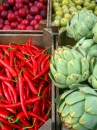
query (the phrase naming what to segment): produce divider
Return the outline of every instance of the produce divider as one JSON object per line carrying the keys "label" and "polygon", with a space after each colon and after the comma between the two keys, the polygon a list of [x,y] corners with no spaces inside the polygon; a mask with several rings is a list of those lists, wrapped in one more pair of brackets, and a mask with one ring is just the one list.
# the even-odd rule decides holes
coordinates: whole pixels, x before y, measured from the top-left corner
{"label": "produce divider", "polygon": [[[0,44],[7,43],[14,43],[14,44],[18,42],[18,43],[22,43],[28,41],[31,36],[33,40],[33,44],[38,46],[39,47],[50,47],[51,45],[51,53],[53,53],[54,49],[53,41],[53,37],[51,29],[46,29],[46,27],[43,31],[43,33],[37,33],[33,32],[32,34],[13,34],[13,32],[9,34],[1,34],[0,32]],[[52,87],[51,94],[52,92],[51,96],[52,94],[51,99],[52,107],[51,111],[51,115],[50,117],[44,125],[42,126],[41,127],[39,130],[55,130],[55,101],[54,103],[55,95],[55,88],[53,84],[52,83]]]}

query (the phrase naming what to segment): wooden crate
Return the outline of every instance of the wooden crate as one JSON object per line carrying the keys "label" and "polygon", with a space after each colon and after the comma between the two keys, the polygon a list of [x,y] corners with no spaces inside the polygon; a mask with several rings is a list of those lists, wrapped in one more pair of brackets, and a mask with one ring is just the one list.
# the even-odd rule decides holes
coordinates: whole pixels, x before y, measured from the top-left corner
{"label": "wooden crate", "polygon": [[[0,44],[7,43],[15,43],[13,44],[18,43],[22,43],[28,41],[31,36],[33,39],[33,44],[38,46],[39,47],[47,47],[51,46],[51,54],[54,50],[54,47],[52,43],[53,43],[53,36],[51,30],[52,29],[45,29],[44,28],[43,33],[40,33],[36,34],[35,32],[31,34],[0,34]],[[51,115],[50,117],[47,121],[39,130],[55,130],[55,105],[54,101],[55,97],[55,89],[52,83],[52,95],[51,99],[52,105]]]}
{"label": "wooden crate", "polygon": [[[48,27],[49,23],[49,11],[50,13],[49,6],[50,0],[48,0],[47,3],[47,18],[39,23],[39,30],[0,30],[0,33],[8,33],[6,34],[11,33],[25,33],[23,34],[28,33],[26,34],[32,33],[33,35],[33,32],[38,33],[43,33],[43,29]],[[0,4],[2,4],[4,0],[0,0]]]}

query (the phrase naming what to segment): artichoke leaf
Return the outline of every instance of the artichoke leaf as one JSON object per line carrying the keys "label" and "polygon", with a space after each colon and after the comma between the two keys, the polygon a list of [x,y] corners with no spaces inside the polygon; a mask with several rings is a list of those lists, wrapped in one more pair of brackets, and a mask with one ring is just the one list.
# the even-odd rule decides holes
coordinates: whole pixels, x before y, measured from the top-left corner
{"label": "artichoke leaf", "polygon": [[[94,33],[93,39],[97,44],[97,37]],[[96,31],[96,33],[97,33],[97,32]]]}
{"label": "artichoke leaf", "polygon": [[91,89],[88,85],[84,85],[84,87],[79,87],[80,91],[85,94],[91,94],[97,96],[97,92],[92,88]]}
{"label": "artichoke leaf", "polygon": [[50,70],[52,74],[56,74],[57,73],[56,69],[55,69],[53,64],[51,62],[50,65]]}
{"label": "artichoke leaf", "polygon": [[94,114],[97,115],[97,94],[96,96],[92,95],[86,95],[85,106],[85,111],[90,114]]}
{"label": "artichoke leaf", "polygon": [[67,67],[68,75],[73,74],[71,73],[80,74],[81,72],[80,67],[81,69],[80,64],[80,62],[78,60],[74,59],[70,60],[67,64]]}
{"label": "artichoke leaf", "polygon": [[79,60],[84,56],[82,55],[77,51],[73,49],[72,48],[71,52],[75,59]]}
{"label": "artichoke leaf", "polygon": [[66,76],[63,75],[59,73],[55,73],[57,74],[53,74],[53,76],[56,82],[60,84],[66,84]]}
{"label": "artichoke leaf", "polygon": [[94,24],[94,23],[93,19],[92,21],[89,14],[88,17],[87,15],[85,19],[83,20],[85,21],[81,21],[85,24],[86,24],[89,29],[90,30],[91,30]]}
{"label": "artichoke leaf", "polygon": [[80,101],[71,105],[70,106],[70,115],[72,118],[77,117],[81,117],[82,116],[84,112],[85,100],[81,100],[83,101]]}
{"label": "artichoke leaf", "polygon": [[56,63],[56,68],[57,72],[61,74],[66,75],[68,74],[67,69],[67,61],[65,59],[61,58],[59,58]]}
{"label": "artichoke leaf", "polygon": [[97,64],[95,64],[92,75],[97,79]]}
{"label": "artichoke leaf", "polygon": [[82,126],[82,125],[78,123],[74,125],[73,124],[73,129],[76,130],[89,130],[89,129]]}
{"label": "artichoke leaf", "polygon": [[67,75],[66,85],[69,86],[72,84],[77,83],[81,81],[81,77],[83,77],[79,74],[72,74],[68,76]]}
{"label": "artichoke leaf", "polygon": [[67,123],[71,125],[71,126],[79,122],[79,117],[74,118],[73,119],[70,115],[69,118],[67,122]]}
{"label": "artichoke leaf", "polygon": [[94,130],[93,128],[97,125],[97,115],[91,114],[85,112],[80,119],[79,122],[81,125],[89,129]]}
{"label": "artichoke leaf", "polygon": [[74,34],[75,33],[73,29],[69,26],[66,27],[67,32],[66,35],[70,36],[72,39]]}
{"label": "artichoke leaf", "polygon": [[64,84],[60,84],[55,81],[53,77],[51,72],[49,72],[49,76],[53,82],[55,86],[62,89],[66,88],[68,87]]}
{"label": "artichoke leaf", "polygon": [[66,61],[70,61],[70,60],[74,59],[74,57],[71,52],[71,49],[67,50],[64,50],[63,53],[64,58]]}
{"label": "artichoke leaf", "polygon": [[85,98],[85,94],[81,92],[77,91],[74,92],[67,96],[65,100],[66,104],[71,105],[80,101],[84,100]]}
{"label": "artichoke leaf", "polygon": [[65,106],[66,105],[65,101],[63,102],[62,103],[59,107],[58,112],[60,115],[61,113],[63,110],[63,109]]}
{"label": "artichoke leaf", "polygon": [[93,87],[93,88],[97,89],[97,81],[96,77],[95,77],[92,75],[91,75],[88,80],[89,82]]}
{"label": "artichoke leaf", "polygon": [[66,92],[66,89],[63,93],[62,95],[61,93],[60,100],[61,100],[65,98],[71,93],[75,90],[67,90]]}
{"label": "artichoke leaf", "polygon": [[82,46],[83,42],[85,41],[85,37],[83,37],[83,38],[79,40],[73,48],[75,49],[80,46]]}
{"label": "artichoke leaf", "polygon": [[89,69],[87,71],[86,69],[82,75],[82,77],[81,82],[86,80],[86,78],[87,80],[90,74]]}
{"label": "artichoke leaf", "polygon": [[69,105],[65,105],[61,113],[61,116],[64,117],[68,115],[69,113],[70,115],[70,106]]}

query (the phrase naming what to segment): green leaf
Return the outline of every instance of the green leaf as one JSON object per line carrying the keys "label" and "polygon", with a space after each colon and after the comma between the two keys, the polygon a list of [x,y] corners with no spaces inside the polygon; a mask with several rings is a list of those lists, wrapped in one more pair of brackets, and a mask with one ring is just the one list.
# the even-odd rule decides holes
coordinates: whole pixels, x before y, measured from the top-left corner
{"label": "green leaf", "polygon": [[94,130],[93,128],[94,128],[97,123],[97,115],[93,115],[85,112],[81,118],[80,117],[79,123],[83,126],[89,129]]}
{"label": "green leaf", "polygon": [[73,129],[76,130],[90,130],[84,127],[78,123],[74,125],[73,124]]}
{"label": "green leaf", "polygon": [[71,117],[79,117],[83,115],[84,111],[84,109],[85,101],[82,101],[75,103],[70,106],[70,113]]}
{"label": "green leaf", "polygon": [[85,99],[85,94],[82,93],[78,91],[72,93],[68,96],[67,96],[65,100],[66,104],[67,104],[71,105],[77,102],[81,101]]}
{"label": "green leaf", "polygon": [[92,114],[96,114],[97,116],[97,96],[90,95],[86,95],[85,106],[85,111],[88,113]]}

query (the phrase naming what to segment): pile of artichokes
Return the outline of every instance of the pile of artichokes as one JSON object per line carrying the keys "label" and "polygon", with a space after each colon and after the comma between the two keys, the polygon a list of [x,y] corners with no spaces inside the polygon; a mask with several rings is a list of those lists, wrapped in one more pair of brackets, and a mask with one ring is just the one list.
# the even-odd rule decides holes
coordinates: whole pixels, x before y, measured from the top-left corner
{"label": "pile of artichokes", "polygon": [[73,46],[60,46],[55,50],[53,55],[51,57],[50,66],[50,70],[49,75],[55,86],[61,89],[64,91],[58,98],[59,98],[59,102],[58,103],[56,99],[56,102],[59,107],[58,106],[58,111],[60,118],[60,119],[64,124],[64,125],[72,130],[97,130],[97,17],[91,12],[87,10],[81,10],[73,16],[73,17],[68,25],[67,30],[67,35],[72,38],[74,38],[77,43]]}

